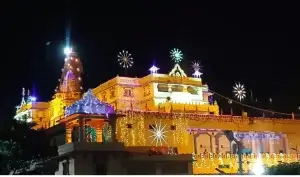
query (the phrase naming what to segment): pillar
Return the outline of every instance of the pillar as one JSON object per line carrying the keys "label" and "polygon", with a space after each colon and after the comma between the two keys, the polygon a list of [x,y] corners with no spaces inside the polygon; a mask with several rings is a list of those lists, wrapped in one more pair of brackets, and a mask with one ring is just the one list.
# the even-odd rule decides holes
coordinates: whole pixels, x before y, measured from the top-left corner
{"label": "pillar", "polygon": [[269,153],[271,153],[269,154],[274,153],[274,140],[273,139],[269,139]]}
{"label": "pillar", "polygon": [[111,136],[112,140],[113,143],[117,142],[116,133],[116,125],[117,121],[116,123],[117,117],[117,115],[115,114],[113,114],[109,116],[109,123],[112,129],[112,138]]}
{"label": "pillar", "polygon": [[[194,154],[197,154],[197,137],[199,136],[198,132],[197,134],[193,135],[194,145],[193,143],[194,147]],[[192,131],[192,133],[193,133],[193,132]]]}
{"label": "pillar", "polygon": [[103,142],[102,137],[102,124],[97,124],[96,128],[97,136],[97,142]]}
{"label": "pillar", "polygon": [[79,142],[85,142],[84,129],[84,122],[82,121],[84,121],[82,117],[80,117],[79,120]]}
{"label": "pillar", "polygon": [[257,149],[256,151],[256,146],[255,139],[253,137],[251,140],[252,149],[252,153],[256,153]]}
{"label": "pillar", "polygon": [[72,141],[72,126],[71,128],[70,124],[66,124],[66,141],[64,142],[69,143],[73,142]]}
{"label": "pillar", "polygon": [[289,145],[288,138],[286,134],[282,135],[283,138],[282,139],[284,147],[284,152],[288,154],[290,149],[289,150]]}
{"label": "pillar", "polygon": [[211,139],[211,151],[212,153],[216,153],[216,139],[213,133],[210,137],[211,137],[210,141]]}

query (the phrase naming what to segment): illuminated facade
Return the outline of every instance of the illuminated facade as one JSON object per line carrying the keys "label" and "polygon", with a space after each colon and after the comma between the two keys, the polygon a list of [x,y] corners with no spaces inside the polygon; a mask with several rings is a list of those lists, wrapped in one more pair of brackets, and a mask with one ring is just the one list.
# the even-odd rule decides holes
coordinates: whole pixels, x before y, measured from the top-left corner
{"label": "illuminated facade", "polygon": [[112,128],[108,125],[105,116],[96,119],[91,115],[108,115],[114,112],[122,116],[116,120],[116,137],[119,142],[123,142],[127,146],[145,146],[176,147],[176,151],[168,152],[172,154],[195,154],[194,173],[216,173],[215,168],[220,168],[226,172],[235,173],[237,169],[236,145],[228,139],[222,130],[230,130],[235,133],[235,137],[243,143],[245,153],[250,154],[244,156],[244,169],[250,170],[258,154],[262,153],[262,161],[269,165],[275,164],[279,161],[291,162],[297,159],[295,151],[290,149],[298,147],[300,132],[300,120],[284,119],[276,119],[257,117],[247,117],[246,113],[241,116],[220,115],[217,102],[212,101],[208,86],[202,83],[201,74],[198,69],[193,75],[195,77],[189,77],[181,68],[178,61],[169,74],[159,74],[157,67],[153,66],[149,69],[151,73],[143,78],[122,77],[118,76],[81,95],[81,76],[82,68],[80,60],[75,52],[71,52],[66,58],[65,64],[59,86],[52,100],[48,102],[24,101],[24,93],[22,103],[18,108],[16,118],[21,120],[27,114],[26,121],[34,121],[38,124],[36,128],[47,128],[66,121],[66,142],[74,142],[73,134],[80,121],[74,118],[81,114],[91,114],[90,118],[86,117],[85,121],[81,122],[85,127],[85,134],[88,142],[103,142],[110,138]]}

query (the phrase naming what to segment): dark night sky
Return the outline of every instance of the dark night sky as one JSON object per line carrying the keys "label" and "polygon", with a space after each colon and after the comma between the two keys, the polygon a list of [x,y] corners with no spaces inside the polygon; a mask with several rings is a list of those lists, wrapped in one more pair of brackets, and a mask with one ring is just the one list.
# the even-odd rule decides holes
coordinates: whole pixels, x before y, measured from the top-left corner
{"label": "dark night sky", "polygon": [[[185,59],[182,64],[187,73],[191,74],[189,67],[191,61],[198,60],[203,64],[203,80],[208,83],[211,89],[226,96],[232,96],[232,87],[235,81],[243,82],[248,90],[252,89],[254,94],[259,100],[262,107],[268,107],[268,98],[273,97],[273,108],[279,111],[288,112],[296,111],[300,103],[300,88],[298,63],[300,57],[299,34],[299,11],[296,4],[232,4],[228,4],[215,2],[211,4],[174,1],[161,4],[148,0],[129,3],[114,1],[91,3],[87,1],[69,2],[44,0],[46,1],[9,1],[9,4],[1,5],[1,59],[1,87],[2,99],[0,107],[2,118],[11,118],[15,110],[14,106],[20,103],[21,97],[20,93],[22,87],[31,88],[34,84],[40,101],[46,101],[50,99],[57,84],[64,58],[63,53],[63,48],[66,35],[67,23],[71,21],[71,39],[82,59],[84,70],[84,89],[95,87],[118,74],[122,75],[123,71],[118,65],[116,58],[117,53],[123,49],[129,50],[135,59],[135,63],[128,73],[132,76],[144,76],[154,60],[163,73],[169,72],[173,65],[168,52],[173,48],[179,48],[183,51]],[[51,42],[50,46],[45,44]]]}

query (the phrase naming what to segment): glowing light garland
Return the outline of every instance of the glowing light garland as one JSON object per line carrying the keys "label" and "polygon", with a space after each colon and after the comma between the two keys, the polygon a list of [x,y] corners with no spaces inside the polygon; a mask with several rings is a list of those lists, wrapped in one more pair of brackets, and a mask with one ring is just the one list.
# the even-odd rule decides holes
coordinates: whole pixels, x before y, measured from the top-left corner
{"label": "glowing light garland", "polygon": [[253,133],[249,132],[251,133],[245,132],[234,132],[234,137],[237,139],[261,139],[265,140],[269,139],[274,140],[279,140],[280,138],[279,136],[272,132],[270,133]]}
{"label": "glowing light garland", "polygon": [[103,115],[104,114],[110,114],[114,113],[114,111],[113,107],[107,104],[108,103],[101,102],[98,98],[94,96],[91,89],[87,91],[87,93],[81,100],[77,101],[70,106],[66,108],[65,112],[65,116],[68,116],[76,113],[95,114]]}
{"label": "glowing light garland", "polygon": [[174,131],[173,132],[173,137],[174,145],[187,145],[188,143],[187,131],[187,127],[188,123],[187,124],[187,119],[180,115],[174,117],[172,123],[176,126],[176,130]]}
{"label": "glowing light garland", "polygon": [[107,123],[105,125],[104,123],[103,132],[103,138],[104,142],[111,142],[112,138],[112,130],[111,126]]}
{"label": "glowing light garland", "polygon": [[128,111],[120,111],[119,109],[118,114],[122,114],[127,116],[117,119],[117,135],[119,140],[125,144],[123,145],[130,146],[146,146],[145,129],[144,114],[140,112]]}
{"label": "glowing light garland", "polygon": [[87,142],[96,142],[97,140],[97,132],[95,128],[90,126],[86,126],[85,129],[86,136]]}
{"label": "glowing light garland", "polygon": [[[236,173],[236,172],[238,168],[238,158],[237,154],[229,154],[213,153],[209,153],[207,154],[193,154],[193,160],[195,160],[193,164],[193,173],[196,174],[204,174],[211,173],[215,172],[215,168],[217,168],[221,166],[228,166],[229,168],[225,167],[225,169],[220,168],[225,171],[227,173]],[[257,161],[260,160],[259,165],[267,166],[271,166],[279,164],[278,160],[288,163],[295,162],[297,161],[297,155],[293,154],[289,154],[285,156],[284,154],[277,154],[273,153],[271,154],[265,153],[261,153],[263,154],[255,154],[243,155],[243,162],[245,162],[243,165],[243,169],[246,171],[251,171],[256,168],[254,167],[257,165]],[[246,164],[247,161],[250,164]]]}

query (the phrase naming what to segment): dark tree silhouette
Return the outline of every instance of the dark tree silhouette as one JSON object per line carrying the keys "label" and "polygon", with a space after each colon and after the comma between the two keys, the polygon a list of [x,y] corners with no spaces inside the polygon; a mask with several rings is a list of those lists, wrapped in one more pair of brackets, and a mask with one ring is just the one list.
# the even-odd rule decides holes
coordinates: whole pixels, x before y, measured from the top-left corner
{"label": "dark tree silhouette", "polygon": [[36,130],[32,129],[35,124],[29,123],[13,120],[7,120],[0,124],[0,149],[1,155],[0,170],[0,174],[25,174],[29,171],[34,171],[36,167],[41,167],[36,164],[47,164],[43,162],[45,162],[52,158],[51,157],[56,155],[56,148],[50,146],[50,139],[46,135],[46,133],[44,129]]}
{"label": "dark tree silhouette", "polygon": [[269,175],[299,175],[300,173],[300,163],[298,162],[294,162],[292,163],[281,163],[275,166],[267,167],[266,170],[266,174]]}

